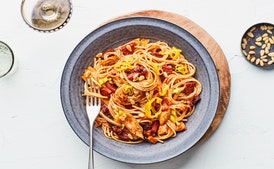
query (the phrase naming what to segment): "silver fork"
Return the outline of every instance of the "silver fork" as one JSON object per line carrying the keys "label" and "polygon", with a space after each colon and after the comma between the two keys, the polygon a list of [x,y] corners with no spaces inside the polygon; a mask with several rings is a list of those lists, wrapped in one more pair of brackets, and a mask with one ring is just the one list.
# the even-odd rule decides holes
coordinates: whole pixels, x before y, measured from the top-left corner
{"label": "silver fork", "polygon": [[[96,118],[100,111],[101,103],[100,98],[88,96],[86,96],[86,111],[88,118],[90,126],[90,135],[89,152],[89,158],[88,169],[94,169],[94,165],[93,148],[93,130],[94,122]],[[100,93],[99,89],[94,83],[91,79],[87,79],[87,81],[88,89],[92,92]]]}

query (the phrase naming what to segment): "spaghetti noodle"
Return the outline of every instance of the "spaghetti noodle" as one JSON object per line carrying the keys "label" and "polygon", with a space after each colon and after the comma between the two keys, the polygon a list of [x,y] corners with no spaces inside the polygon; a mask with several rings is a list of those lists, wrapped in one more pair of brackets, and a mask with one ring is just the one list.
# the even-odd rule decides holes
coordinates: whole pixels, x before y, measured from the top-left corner
{"label": "spaghetti noodle", "polygon": [[[142,39],[138,38],[124,44],[114,49],[110,49],[103,53],[99,53],[94,60],[94,66],[89,66],[84,72],[82,78],[85,82],[84,89],[84,96],[92,96],[101,98],[102,101],[101,110],[96,120],[96,126],[101,127],[106,137],[125,143],[139,143],[146,140],[154,144],[176,136],[177,132],[183,131],[187,129],[185,123],[187,119],[193,113],[196,104],[200,99],[200,94],[202,90],[202,86],[200,82],[194,78],[196,67],[192,63],[188,62],[182,54],[180,49],[168,46],[168,44],[162,41],[152,42],[148,39]],[[100,88],[100,93],[94,93],[88,90],[87,78],[91,80]]]}

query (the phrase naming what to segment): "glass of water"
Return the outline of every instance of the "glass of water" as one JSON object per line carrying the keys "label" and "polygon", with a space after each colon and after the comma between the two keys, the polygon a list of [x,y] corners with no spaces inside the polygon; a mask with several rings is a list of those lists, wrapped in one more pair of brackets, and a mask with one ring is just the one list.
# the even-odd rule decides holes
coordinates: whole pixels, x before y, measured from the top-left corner
{"label": "glass of water", "polygon": [[7,75],[12,69],[14,65],[14,55],[11,48],[5,43],[1,41],[0,42],[0,78],[1,78]]}

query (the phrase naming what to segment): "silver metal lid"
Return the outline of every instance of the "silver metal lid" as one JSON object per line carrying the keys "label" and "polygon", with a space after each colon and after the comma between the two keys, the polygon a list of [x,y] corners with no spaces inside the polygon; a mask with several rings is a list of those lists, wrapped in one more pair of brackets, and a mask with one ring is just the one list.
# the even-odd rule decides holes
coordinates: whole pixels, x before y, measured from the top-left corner
{"label": "silver metal lid", "polygon": [[34,0],[23,0],[21,6],[21,13],[24,20],[30,27],[38,31],[45,32],[54,32],[61,29],[62,28],[67,24],[71,17],[72,13],[72,4],[70,0],[38,0],[40,1]]}

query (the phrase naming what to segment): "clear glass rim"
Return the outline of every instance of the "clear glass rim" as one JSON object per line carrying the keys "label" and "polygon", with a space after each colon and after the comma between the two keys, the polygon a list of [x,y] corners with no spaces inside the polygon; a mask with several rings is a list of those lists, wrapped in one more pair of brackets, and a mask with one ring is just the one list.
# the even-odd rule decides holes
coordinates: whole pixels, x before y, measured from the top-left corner
{"label": "clear glass rim", "polygon": [[15,61],[14,56],[14,54],[12,50],[9,45],[2,41],[0,41],[0,45],[1,44],[5,45],[8,49],[11,55],[11,63],[9,68],[5,73],[1,74],[0,73],[0,78],[6,76],[12,69],[14,65],[14,59]]}

